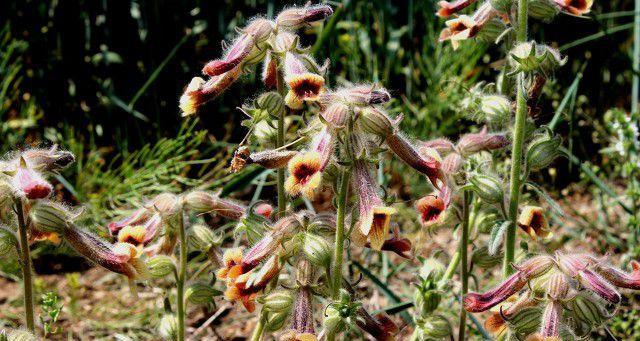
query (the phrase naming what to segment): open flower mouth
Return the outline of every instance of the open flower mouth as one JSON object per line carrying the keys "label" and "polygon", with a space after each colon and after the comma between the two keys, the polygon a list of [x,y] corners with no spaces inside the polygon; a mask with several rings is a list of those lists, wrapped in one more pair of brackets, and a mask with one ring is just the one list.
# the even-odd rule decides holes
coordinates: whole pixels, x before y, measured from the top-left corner
{"label": "open flower mouth", "polygon": [[146,234],[146,230],[144,226],[137,225],[139,226],[125,226],[118,234],[118,241],[122,243],[128,243],[137,246],[143,244],[145,239]]}
{"label": "open flower mouth", "polygon": [[566,10],[572,14],[577,15],[581,15],[585,14],[589,12],[592,4],[592,0],[564,0],[560,5]]}
{"label": "open flower mouth", "polygon": [[518,220],[518,225],[523,231],[529,235],[534,239],[538,237],[545,238],[549,237],[551,235],[551,231],[549,229],[548,223],[544,215],[542,208],[538,207],[530,206],[526,206],[523,210]]}
{"label": "open flower mouth", "polygon": [[318,168],[311,164],[301,164],[294,170],[293,175],[297,181],[299,183],[303,185],[309,182],[309,181],[312,177],[312,176],[316,174],[318,170]]}
{"label": "open flower mouth", "polygon": [[322,163],[320,154],[316,152],[309,152],[297,155],[290,160],[288,167],[290,175],[285,184],[286,191],[291,195],[295,196],[303,194],[307,197],[312,197],[315,189],[319,186],[321,179],[320,168],[321,170]]}
{"label": "open flower mouth", "polygon": [[424,224],[434,223],[440,218],[442,213],[445,209],[445,204],[444,200],[439,197],[437,197],[430,195],[419,200],[416,204],[417,209],[420,213],[422,222]]}
{"label": "open flower mouth", "polygon": [[307,100],[316,100],[318,96],[322,91],[324,84],[324,78],[319,75],[307,72],[302,74],[288,77],[287,82],[291,90],[297,99],[302,101]]}
{"label": "open flower mouth", "polygon": [[382,206],[380,207],[374,207],[373,209],[370,228],[369,229],[369,239],[372,249],[377,250],[381,250],[382,246],[383,246],[389,231],[389,227],[391,219],[391,215],[396,214],[396,209],[389,207]]}

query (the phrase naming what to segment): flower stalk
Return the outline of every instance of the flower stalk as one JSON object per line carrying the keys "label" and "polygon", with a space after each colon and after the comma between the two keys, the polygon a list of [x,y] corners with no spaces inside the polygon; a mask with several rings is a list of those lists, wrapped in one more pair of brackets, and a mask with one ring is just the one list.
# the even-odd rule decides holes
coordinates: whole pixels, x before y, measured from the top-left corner
{"label": "flower stalk", "polygon": [[[462,298],[468,293],[468,254],[469,232],[469,224],[470,194],[468,190],[464,190],[463,193],[463,208],[462,206],[463,213],[460,247],[460,269],[462,285]],[[466,317],[467,313],[462,304],[460,310],[459,333],[458,340],[465,340],[466,322]]]}
{"label": "flower stalk", "polygon": [[179,265],[178,274],[176,282],[177,292],[177,302],[178,324],[178,341],[184,341],[185,337],[185,288],[187,268],[187,239],[183,215],[180,211],[178,218],[178,234],[180,246],[179,247]]}
{"label": "flower stalk", "polygon": [[[503,268],[503,273],[505,278],[513,272],[511,264],[514,260],[518,209],[521,191],[521,174],[523,158],[523,148],[526,118],[527,112],[527,93],[525,87],[525,72],[520,72],[517,77],[517,90],[515,124],[513,131],[513,138],[511,162],[509,208],[509,219],[512,223],[508,228],[506,235]],[[527,29],[528,7],[527,0],[518,0],[517,19],[517,42],[522,43],[526,42],[527,38]]]}
{"label": "flower stalk", "polygon": [[[277,197],[278,211],[277,217],[281,218],[285,216],[286,206],[285,181],[285,169],[280,167],[277,171]],[[278,115],[276,143],[276,148],[282,147],[285,143],[285,122],[284,122],[286,111],[288,110],[285,105]],[[277,76],[277,91],[284,99],[287,91],[284,85],[284,77],[282,71],[278,69]]]}
{"label": "flower stalk", "polygon": [[335,243],[333,261],[332,271],[331,273],[333,282],[331,287],[332,291],[332,298],[337,300],[341,288],[343,256],[344,250],[345,224],[346,204],[349,187],[350,170],[341,171],[338,187],[336,227]]}
{"label": "flower stalk", "polygon": [[25,316],[27,328],[30,332],[34,332],[35,330],[34,309],[32,275],[32,264],[27,233],[27,228],[25,220],[22,200],[19,198],[15,198],[15,207],[18,220],[20,243],[20,249],[23,280],[23,288],[25,312]]}

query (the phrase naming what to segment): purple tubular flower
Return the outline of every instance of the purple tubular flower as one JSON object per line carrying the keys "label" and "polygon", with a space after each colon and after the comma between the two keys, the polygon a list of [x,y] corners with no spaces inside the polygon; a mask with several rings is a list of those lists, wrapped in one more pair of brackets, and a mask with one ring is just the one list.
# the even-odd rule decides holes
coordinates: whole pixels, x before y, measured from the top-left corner
{"label": "purple tubular flower", "polygon": [[483,151],[488,151],[502,148],[508,145],[509,143],[508,139],[502,134],[488,134],[486,125],[479,133],[466,134],[458,141],[457,146],[458,149],[462,155],[468,155]]}
{"label": "purple tubular flower", "polygon": [[218,59],[208,62],[204,67],[202,71],[205,74],[209,76],[219,76],[231,70],[240,64],[251,51],[254,46],[254,40],[252,36],[248,34],[243,34],[235,40],[223,59]]}
{"label": "purple tubular flower", "polygon": [[333,14],[332,8],[327,5],[320,4],[307,6],[301,8],[295,7],[283,10],[276,18],[276,26],[279,28],[283,28],[293,30],[300,28],[304,25],[323,20]]}
{"label": "purple tubular flower", "polygon": [[433,185],[438,188],[440,187],[437,180],[444,182],[444,176],[440,168],[440,161],[436,156],[423,155],[403,136],[396,132],[387,136],[386,142],[390,149],[401,159],[410,166],[419,172],[427,176]]}
{"label": "purple tubular flower", "polygon": [[482,294],[476,293],[469,293],[464,298],[464,309],[470,312],[482,312],[488,310],[509,298],[520,290],[526,285],[527,281],[523,276],[521,272],[516,272],[499,285],[496,287]]}
{"label": "purple tubular flower", "polygon": [[280,245],[283,239],[291,235],[300,224],[298,215],[291,215],[280,219],[275,223],[270,231],[260,240],[249,249],[242,258],[242,266],[247,269],[251,269],[258,265],[263,260],[267,257],[273,254]]}
{"label": "purple tubular flower", "polygon": [[454,151],[455,146],[451,141],[445,138],[439,138],[434,140],[426,141],[422,141],[419,146],[421,148],[428,148],[435,149],[438,153],[442,155],[446,155]]}
{"label": "purple tubular flower", "polygon": [[595,293],[599,296],[608,301],[614,304],[620,303],[621,299],[620,294],[616,291],[615,287],[608,282],[601,276],[588,269],[585,269],[579,272],[580,283],[587,289]]}
{"label": "purple tubular flower", "polygon": [[108,224],[108,227],[112,235],[117,235],[120,230],[126,226],[130,226],[143,224],[145,221],[151,217],[150,211],[146,208],[140,208],[135,210],[131,215],[127,216],[122,219]]}
{"label": "purple tubular flower", "polygon": [[438,16],[443,18],[448,17],[464,9],[477,1],[478,0],[457,0],[451,2],[443,1],[437,2],[440,8],[437,13]]}
{"label": "purple tubular flower", "polygon": [[545,308],[542,318],[541,332],[540,333],[542,337],[555,337],[559,336],[560,321],[562,314],[562,308],[561,304],[555,301],[550,301]]}
{"label": "purple tubular flower", "polygon": [[630,274],[624,272],[618,269],[608,265],[601,264],[597,264],[595,270],[598,273],[611,283],[618,287],[636,290],[640,290],[640,264],[636,261],[631,261],[632,271]]}
{"label": "purple tubular flower", "polygon": [[146,275],[146,267],[144,261],[139,258],[140,254],[139,250],[131,244],[127,243],[121,243],[111,244],[85,231],[75,227],[71,227],[65,230],[64,237],[73,248],[81,255],[110,271],[124,275],[131,279],[144,278]]}
{"label": "purple tubular flower", "polygon": [[330,160],[332,155],[333,155],[335,139],[329,128],[325,126],[322,131],[315,136],[311,144],[311,148],[310,149],[316,152],[320,155],[320,172],[324,171]]}
{"label": "purple tubular flower", "polygon": [[310,289],[306,286],[302,286],[298,291],[298,294],[295,300],[292,327],[297,333],[305,333],[314,334],[314,323],[312,301]]}
{"label": "purple tubular flower", "polygon": [[411,258],[410,252],[412,247],[411,241],[407,238],[401,238],[397,236],[394,236],[384,241],[381,250],[386,251],[391,251],[404,258],[409,259]]}

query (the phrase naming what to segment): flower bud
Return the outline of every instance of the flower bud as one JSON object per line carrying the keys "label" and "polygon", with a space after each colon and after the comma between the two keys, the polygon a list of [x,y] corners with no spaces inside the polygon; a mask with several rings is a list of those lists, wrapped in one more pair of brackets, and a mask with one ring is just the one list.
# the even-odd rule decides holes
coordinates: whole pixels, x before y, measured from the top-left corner
{"label": "flower bud", "polygon": [[146,264],[150,276],[154,278],[162,278],[172,273],[176,273],[176,266],[174,260],[170,256],[162,255],[157,255],[147,260]]}
{"label": "flower bud", "polygon": [[561,139],[559,136],[552,137],[544,136],[536,139],[529,144],[526,155],[527,166],[534,171],[540,170],[550,165],[560,153]]}
{"label": "flower bud", "polygon": [[426,290],[424,291],[420,290],[416,290],[414,297],[414,304],[417,312],[418,312],[423,316],[427,316],[438,308],[442,296],[440,292],[436,290]]}
{"label": "flower bud", "polygon": [[178,328],[178,322],[176,316],[172,314],[164,314],[161,319],[158,326],[158,333],[164,340],[171,341],[177,340]]}
{"label": "flower bud", "polygon": [[471,185],[471,189],[481,198],[486,201],[490,203],[500,203],[503,199],[504,194],[503,189],[503,183],[495,177],[487,175],[481,174],[473,174],[469,180]]}
{"label": "flower bud", "polygon": [[568,295],[570,288],[569,282],[565,274],[559,271],[556,271],[549,276],[547,283],[547,294],[551,299],[556,301],[560,300],[564,300]]}
{"label": "flower bud", "polygon": [[498,253],[491,255],[487,247],[481,247],[476,249],[475,249],[473,253],[471,258],[473,263],[481,268],[486,269],[492,268],[502,262],[502,254]]}
{"label": "flower bud", "polygon": [[419,272],[420,277],[424,279],[429,279],[435,281],[439,281],[445,273],[446,269],[444,265],[439,261],[433,258],[428,258],[424,260],[420,269]]}
{"label": "flower bud", "polygon": [[331,128],[336,129],[344,127],[347,123],[347,121],[351,113],[350,108],[345,104],[340,102],[336,102],[328,105],[326,109],[320,114],[321,120],[325,121]]}
{"label": "flower bud", "polygon": [[185,297],[188,302],[198,305],[202,305],[207,304],[213,302],[214,297],[222,295],[222,293],[211,286],[207,284],[201,283],[194,283],[187,288],[185,292]]}
{"label": "flower bud", "polygon": [[[482,28],[482,30],[478,32],[477,36],[476,36],[478,40],[483,41],[490,44],[494,44],[495,42],[508,27],[503,20],[499,16],[487,21]],[[506,0],[493,0],[496,1],[508,1]]]}
{"label": "flower bud", "polygon": [[195,224],[191,229],[190,240],[195,248],[201,251],[205,252],[209,251],[211,247],[215,245],[219,245],[221,241],[220,237],[215,235],[213,231],[208,226],[201,224]]}
{"label": "flower bud", "polygon": [[556,68],[565,64],[568,58],[563,58],[558,51],[548,46],[537,44],[534,42],[525,42],[515,46],[511,51],[509,57],[511,65],[515,68],[516,71],[529,72],[527,73],[538,72],[547,75],[553,72]]}
{"label": "flower bud", "polygon": [[255,103],[257,108],[264,110],[272,116],[277,117],[285,110],[285,103],[282,97],[279,93],[275,92],[267,92],[259,96]]}
{"label": "flower bud", "polygon": [[337,307],[333,305],[329,305],[325,310],[323,322],[323,327],[327,332],[335,335],[345,330],[347,325],[346,320],[347,316],[343,316],[340,311]]}
{"label": "flower bud", "polygon": [[368,133],[376,135],[382,138],[386,138],[386,137],[394,132],[395,127],[388,115],[382,111],[372,107],[365,107],[361,112],[360,122],[362,129]]}
{"label": "flower bud", "polygon": [[276,18],[276,25],[278,29],[295,30],[300,28],[304,25],[318,21],[324,20],[334,13],[330,6],[322,4],[317,5],[308,5],[300,8],[298,7],[294,7],[283,10]]}
{"label": "flower bud", "polygon": [[318,235],[310,233],[305,234],[305,239],[303,247],[303,251],[307,259],[313,264],[319,266],[329,266],[331,261],[332,247],[326,239]]}
{"label": "flower bud", "polygon": [[289,161],[294,157],[300,153],[296,151],[284,150],[266,150],[264,151],[250,154],[247,159],[247,163],[252,164],[257,164],[265,168],[270,169],[277,169],[286,167]]}
{"label": "flower bud", "polygon": [[24,158],[20,156],[19,164],[15,171],[11,182],[15,195],[31,200],[42,199],[49,196],[53,190],[52,185],[43,178],[41,174],[29,166]]}
{"label": "flower bud", "polygon": [[268,331],[273,332],[280,330],[284,325],[289,315],[289,311],[285,311],[287,312],[271,312],[269,313],[267,318],[267,322],[265,326]]}
{"label": "flower bud", "polygon": [[510,315],[507,322],[511,330],[518,334],[524,335],[528,335],[533,333],[538,330],[539,330],[542,313],[541,309],[537,307],[526,307]]}
{"label": "flower bud", "polygon": [[597,302],[594,297],[585,293],[580,293],[573,298],[569,303],[569,308],[574,316],[581,321],[587,324],[592,328],[600,326],[603,322],[611,317],[604,309],[601,303]]}
{"label": "flower bud", "polygon": [[32,221],[36,229],[45,232],[64,233],[64,231],[69,225],[73,217],[66,207],[53,201],[40,201],[31,208],[29,214]]}
{"label": "flower bud", "polygon": [[288,290],[276,290],[271,293],[260,300],[263,305],[263,309],[273,313],[284,312],[289,313],[292,309],[294,298],[292,292]]}
{"label": "flower bud", "polygon": [[511,115],[511,101],[505,97],[500,95],[483,95],[480,100],[480,111],[485,114],[486,122],[496,124],[502,124],[508,121]]}
{"label": "flower bud", "polygon": [[421,321],[419,328],[420,332],[425,339],[432,339],[441,340],[447,338],[452,334],[452,330],[451,326],[449,322],[444,316],[440,315],[432,315]]}
{"label": "flower bud", "polygon": [[551,1],[553,0],[528,0],[528,13],[530,17],[540,20],[544,22],[549,22],[560,12],[560,8]]}
{"label": "flower bud", "polygon": [[460,153],[465,156],[483,151],[496,150],[506,146],[510,143],[504,134],[488,134],[486,125],[479,133],[472,133],[463,135],[457,143],[457,147]]}
{"label": "flower bud", "polygon": [[54,171],[63,169],[75,161],[75,157],[71,152],[59,150],[56,144],[48,149],[38,149],[40,148],[25,150],[21,155],[26,160],[29,167],[42,171]]}

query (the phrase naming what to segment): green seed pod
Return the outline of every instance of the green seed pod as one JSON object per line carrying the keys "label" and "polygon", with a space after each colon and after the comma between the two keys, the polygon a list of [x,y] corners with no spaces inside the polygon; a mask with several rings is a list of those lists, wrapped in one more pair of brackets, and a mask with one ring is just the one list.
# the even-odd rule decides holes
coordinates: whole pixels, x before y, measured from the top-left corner
{"label": "green seed pod", "polygon": [[193,191],[188,193],[183,197],[183,201],[185,208],[196,214],[202,214],[207,213],[212,211],[213,209],[215,198],[211,193],[203,191]]}
{"label": "green seed pod", "polygon": [[150,276],[154,278],[162,278],[172,273],[176,273],[176,266],[174,261],[171,257],[164,255],[157,255],[147,260],[147,266]]}
{"label": "green seed pod", "polygon": [[276,118],[280,113],[284,111],[285,107],[285,103],[281,95],[276,92],[268,92],[259,96],[256,102],[256,107],[260,109],[264,110]]}
{"label": "green seed pod", "polygon": [[452,330],[451,326],[449,322],[444,316],[438,315],[433,315],[421,321],[423,322],[420,325],[422,339],[435,339],[440,340],[448,337],[452,334]]}
{"label": "green seed pod", "polygon": [[265,326],[268,331],[273,332],[280,330],[284,325],[289,315],[289,311],[285,311],[287,312],[270,312],[268,315],[266,326]]}
{"label": "green seed pod", "polygon": [[529,16],[535,19],[541,20],[544,22],[551,22],[560,11],[559,7],[550,0],[528,0],[528,12]]}
{"label": "green seed pod", "polygon": [[503,96],[499,95],[483,95],[480,100],[480,110],[485,116],[487,123],[501,124],[505,123],[510,118],[511,112],[511,101],[507,98]]}
{"label": "green seed pod", "polygon": [[518,334],[524,335],[528,335],[533,333],[539,329],[541,320],[542,310],[537,307],[528,307],[520,310],[511,316],[509,318],[507,322],[511,330]]}
{"label": "green seed pod", "polygon": [[498,203],[502,201],[504,193],[502,187],[503,185],[501,181],[494,177],[482,174],[474,174],[469,180],[471,185],[471,189],[481,198],[486,201],[490,203]]}
{"label": "green seed pod", "polygon": [[425,290],[427,291],[416,290],[414,297],[414,303],[416,310],[424,317],[428,316],[431,313],[437,309],[441,300],[441,293],[436,290]]}
{"label": "green seed pod", "polygon": [[444,274],[446,270],[445,266],[439,261],[433,258],[429,258],[424,260],[420,269],[419,274],[421,278],[425,279],[429,279],[433,281],[437,281],[441,279]]}
{"label": "green seed pod", "polygon": [[494,255],[490,255],[487,247],[480,247],[474,251],[471,258],[473,263],[483,269],[488,269],[502,263],[502,255],[498,253]]}
{"label": "green seed pod", "polygon": [[65,229],[68,227],[72,218],[70,213],[67,208],[62,205],[52,201],[38,201],[30,210],[30,217],[36,229],[41,231],[59,233],[63,234]]}
{"label": "green seed pod", "polygon": [[194,283],[187,288],[185,292],[185,296],[187,301],[193,304],[202,305],[213,302],[214,297],[221,295],[222,293],[209,285],[202,283]]}
{"label": "green seed pod", "polygon": [[276,313],[277,312],[290,312],[293,304],[294,298],[292,292],[288,290],[277,290],[260,299],[263,305],[263,309]]}
{"label": "green seed pod", "polygon": [[178,326],[178,322],[176,316],[172,314],[164,314],[161,319],[158,326],[158,332],[161,338],[165,340],[172,341],[177,340]]}
{"label": "green seed pod", "polygon": [[307,233],[306,232],[303,247],[303,251],[306,257],[312,264],[320,266],[329,266],[331,260],[332,248],[328,241],[324,238],[315,234]]}
{"label": "green seed pod", "polygon": [[346,329],[346,324],[345,319],[340,313],[338,309],[332,305],[331,305],[326,308],[324,317],[323,322],[323,326],[325,330],[329,333],[338,334]]}
{"label": "green seed pod", "polygon": [[553,137],[549,136],[544,136],[536,139],[529,144],[527,151],[526,158],[527,166],[534,171],[540,170],[550,165],[554,160],[554,159],[560,155],[559,147],[561,146],[561,138],[557,136]]}

